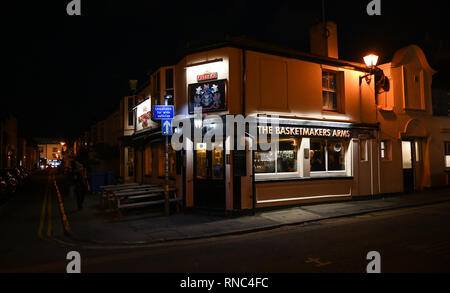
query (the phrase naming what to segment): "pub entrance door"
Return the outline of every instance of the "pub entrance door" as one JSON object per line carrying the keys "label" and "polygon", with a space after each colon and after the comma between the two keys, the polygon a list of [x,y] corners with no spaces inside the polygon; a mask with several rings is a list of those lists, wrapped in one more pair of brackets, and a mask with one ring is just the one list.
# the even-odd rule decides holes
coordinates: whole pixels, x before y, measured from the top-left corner
{"label": "pub entrance door", "polygon": [[409,193],[414,192],[415,188],[414,163],[415,162],[414,155],[415,154],[413,141],[408,140],[406,141],[402,141],[402,160],[403,176],[403,180],[404,192]]}
{"label": "pub entrance door", "polygon": [[197,148],[194,152],[194,206],[197,207],[211,209],[225,209],[225,159],[223,146],[223,142],[211,142],[209,143],[197,143]]}

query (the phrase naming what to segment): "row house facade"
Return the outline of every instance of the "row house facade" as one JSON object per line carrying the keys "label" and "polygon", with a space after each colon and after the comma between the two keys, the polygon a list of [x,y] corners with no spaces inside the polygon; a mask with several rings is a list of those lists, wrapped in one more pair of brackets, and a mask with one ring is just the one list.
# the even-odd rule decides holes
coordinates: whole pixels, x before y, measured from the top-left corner
{"label": "row house facade", "polygon": [[4,115],[0,115],[0,169],[7,168],[23,167],[30,170],[38,167],[39,157],[39,153],[37,145],[35,141],[29,138],[27,138],[19,134],[19,122],[17,118],[12,115],[2,114]]}
{"label": "row house facade", "polygon": [[[161,121],[152,119],[152,106],[165,104],[174,105],[176,117],[173,130],[184,147],[180,150],[169,147],[169,181],[187,208],[203,208],[227,212],[315,202],[345,200],[365,196],[414,191],[449,184],[450,156],[450,117],[435,117],[432,112],[431,91],[432,77],[435,72],[429,65],[422,50],[414,45],[398,50],[390,62],[379,66],[375,72],[365,65],[338,59],[336,26],[329,22],[330,38],[323,40],[312,29],[311,42],[312,54],[241,39],[230,39],[224,43],[191,51],[172,65],[160,67],[152,73],[149,82],[133,95],[124,98],[120,105],[120,120],[123,130],[120,160],[121,174],[126,182],[163,183],[165,172],[165,140],[161,132]],[[227,115],[236,118],[240,116],[248,120],[242,133],[233,124],[226,124]],[[269,150],[263,145],[265,137],[275,144]],[[200,134],[200,140],[195,140],[192,134],[196,132]],[[201,105],[200,119],[195,116]]]}
{"label": "row house facade", "polygon": [[19,165],[20,157],[18,147],[19,144],[18,139],[18,122],[17,118],[12,115],[5,115],[0,116],[0,169],[17,167]]}

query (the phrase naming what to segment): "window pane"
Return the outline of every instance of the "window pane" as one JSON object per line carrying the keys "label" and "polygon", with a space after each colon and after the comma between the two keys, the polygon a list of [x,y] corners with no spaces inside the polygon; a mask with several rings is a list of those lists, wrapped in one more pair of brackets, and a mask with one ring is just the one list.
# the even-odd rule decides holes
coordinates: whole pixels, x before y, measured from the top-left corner
{"label": "window pane", "polygon": [[412,168],[411,148],[411,142],[409,141],[402,141],[402,161],[403,167],[404,169],[408,169]]}
{"label": "window pane", "polygon": [[324,91],[323,92],[323,108],[329,108],[328,104],[329,106],[328,92]]}
{"label": "window pane", "polygon": [[337,142],[329,141],[327,146],[328,164],[328,171],[332,171],[345,170],[345,151],[344,144],[341,142]]}
{"label": "window pane", "polygon": [[292,139],[287,140],[279,140],[279,149],[277,157],[277,172],[297,172],[297,145],[296,140]]}
{"label": "window pane", "polygon": [[255,173],[275,173],[275,152],[273,151],[256,151],[255,154],[254,162],[255,166]]}
{"label": "window pane", "polygon": [[168,69],[165,71],[166,75],[166,89],[172,89],[173,87],[173,69]]}
{"label": "window pane", "polygon": [[336,75],[334,74],[330,74],[329,79],[329,89],[337,90],[336,89]]}
{"label": "window pane", "polygon": [[329,96],[330,94],[331,104],[331,109],[336,110],[337,110],[337,94],[335,92],[331,93],[330,91]]}
{"label": "window pane", "polygon": [[323,91],[323,108],[327,109],[328,110],[336,110],[337,108],[337,94],[334,92]]}
{"label": "window pane", "polygon": [[313,171],[325,171],[325,140],[311,140],[310,148],[311,150],[310,156],[311,162],[311,166],[310,170]]}
{"label": "window pane", "polygon": [[202,149],[197,149],[196,154],[196,177],[199,178],[206,178],[207,176],[207,157],[206,148]]}
{"label": "window pane", "polygon": [[323,72],[322,75],[322,86],[324,89],[335,90],[336,90],[336,75],[335,73],[327,72]]}
{"label": "window pane", "polygon": [[384,140],[380,142],[380,155],[383,160],[390,160],[390,145],[391,147],[390,141],[386,140]]}
{"label": "window pane", "polygon": [[[222,143],[213,143],[212,148],[213,146],[212,155],[212,170],[213,172],[212,177],[215,178],[224,178],[224,174],[223,145]],[[219,147],[223,149],[215,149]]]}
{"label": "window pane", "polygon": [[129,96],[127,104],[128,108],[128,111],[131,111],[133,108],[133,99],[134,98],[130,97]]}
{"label": "window pane", "polygon": [[446,155],[445,157],[446,161],[445,160],[446,164],[446,168],[450,168],[450,155]]}
{"label": "window pane", "polygon": [[328,75],[325,71],[322,75],[322,87],[324,88],[328,88]]}

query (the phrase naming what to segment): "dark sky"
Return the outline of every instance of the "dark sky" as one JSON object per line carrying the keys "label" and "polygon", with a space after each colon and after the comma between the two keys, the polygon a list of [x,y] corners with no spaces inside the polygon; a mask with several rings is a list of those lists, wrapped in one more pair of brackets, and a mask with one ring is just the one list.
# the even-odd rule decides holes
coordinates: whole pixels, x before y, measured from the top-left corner
{"label": "dark sky", "polygon": [[[224,35],[245,35],[250,38],[309,51],[308,29],[320,19],[322,14],[322,1],[241,1],[185,1],[81,0],[82,16],[67,16],[66,7],[70,0],[20,2],[3,11],[6,31],[7,54],[2,54],[6,61],[12,62],[13,79],[2,96],[2,107],[17,114],[26,134],[33,136],[59,137],[76,135],[96,119],[101,119],[117,105],[120,98],[128,93],[128,79],[145,79],[147,72],[184,50],[186,42],[220,39]],[[432,66],[438,69],[443,64],[436,57],[441,39],[448,46],[448,23],[444,1],[395,1],[381,0],[382,16],[367,16],[365,7],[370,1],[360,0],[348,1],[326,0],[326,18],[338,23],[340,58],[360,62],[365,52],[376,49],[384,62],[389,62],[395,50],[409,44],[418,44],[424,49]]]}

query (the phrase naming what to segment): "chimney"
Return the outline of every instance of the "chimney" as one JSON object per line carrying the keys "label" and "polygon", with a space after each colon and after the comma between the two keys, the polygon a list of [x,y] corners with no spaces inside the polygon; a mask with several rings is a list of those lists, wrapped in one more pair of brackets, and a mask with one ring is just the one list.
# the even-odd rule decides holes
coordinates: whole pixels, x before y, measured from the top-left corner
{"label": "chimney", "polygon": [[310,49],[311,53],[318,55],[334,58],[338,59],[338,48],[337,29],[337,24],[331,21],[326,21],[326,27],[323,22],[317,24],[310,29]]}
{"label": "chimney", "polygon": [[129,80],[129,82],[130,90],[131,90],[134,95],[137,89],[137,85],[138,81],[136,80]]}

